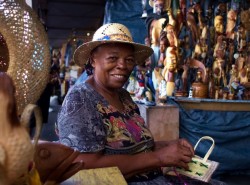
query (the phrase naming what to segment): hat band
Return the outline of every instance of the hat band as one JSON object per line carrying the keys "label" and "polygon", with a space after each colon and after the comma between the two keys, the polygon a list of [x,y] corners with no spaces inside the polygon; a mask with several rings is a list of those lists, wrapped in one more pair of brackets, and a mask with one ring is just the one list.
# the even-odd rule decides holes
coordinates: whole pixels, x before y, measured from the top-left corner
{"label": "hat band", "polygon": [[107,40],[116,41],[122,41],[133,42],[131,37],[127,36],[129,35],[121,34],[114,34],[110,35],[106,35],[103,37],[97,39],[97,41],[103,41]]}

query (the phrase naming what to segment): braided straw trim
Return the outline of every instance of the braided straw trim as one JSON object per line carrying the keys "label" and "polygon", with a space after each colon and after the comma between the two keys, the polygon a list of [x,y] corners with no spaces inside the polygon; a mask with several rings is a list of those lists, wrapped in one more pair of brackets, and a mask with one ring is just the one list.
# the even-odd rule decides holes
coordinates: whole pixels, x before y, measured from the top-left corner
{"label": "braided straw trim", "polygon": [[34,138],[33,137],[34,143],[34,148],[36,148],[40,135],[42,128],[42,114],[40,108],[36,105],[32,104],[28,104],[25,108],[21,116],[21,123],[24,127],[29,128],[29,123],[33,112],[34,112],[36,123],[36,128]]}

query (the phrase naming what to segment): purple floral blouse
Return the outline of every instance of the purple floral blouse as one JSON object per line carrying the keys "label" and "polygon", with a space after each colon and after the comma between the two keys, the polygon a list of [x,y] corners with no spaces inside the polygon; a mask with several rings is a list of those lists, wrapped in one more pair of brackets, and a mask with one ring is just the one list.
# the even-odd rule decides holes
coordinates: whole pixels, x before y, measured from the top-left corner
{"label": "purple floral blouse", "polygon": [[62,108],[58,116],[58,129],[60,142],[81,152],[97,152],[102,151],[106,154],[132,154],[140,152],[144,152],[153,148],[154,144],[152,136],[150,132],[146,127],[143,118],[140,116],[138,107],[132,100],[129,93],[124,89],[120,88],[120,97],[125,109],[122,113],[111,105],[98,93],[88,83],[84,82],[73,87],[67,95],[63,103]]}

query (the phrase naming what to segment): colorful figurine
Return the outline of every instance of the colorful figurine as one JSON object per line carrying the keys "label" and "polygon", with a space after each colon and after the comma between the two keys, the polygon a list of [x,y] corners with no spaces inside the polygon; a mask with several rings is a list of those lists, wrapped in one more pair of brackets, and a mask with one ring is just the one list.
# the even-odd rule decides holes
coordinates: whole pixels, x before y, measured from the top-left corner
{"label": "colorful figurine", "polygon": [[177,72],[177,51],[176,47],[168,47],[166,53],[166,58],[164,62],[164,68],[162,72],[162,74],[166,82],[167,97],[168,96],[172,96],[175,88],[175,75]]}
{"label": "colorful figurine", "polygon": [[226,33],[226,38],[231,39],[229,40],[234,40],[235,36],[235,32],[234,29],[236,25],[236,22],[237,14],[234,10],[230,10],[227,15]]}

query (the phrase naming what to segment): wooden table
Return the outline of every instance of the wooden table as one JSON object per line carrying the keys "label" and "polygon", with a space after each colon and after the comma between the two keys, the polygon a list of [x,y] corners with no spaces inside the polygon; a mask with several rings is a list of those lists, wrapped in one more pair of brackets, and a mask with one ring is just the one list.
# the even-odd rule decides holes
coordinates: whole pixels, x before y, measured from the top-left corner
{"label": "wooden table", "polygon": [[127,185],[127,183],[125,179],[118,168],[116,167],[108,167],[104,168],[100,168],[92,169],[82,170],[77,173],[70,178],[60,184],[63,185],[100,185],[102,184],[107,185],[111,185],[115,184],[120,185]]}
{"label": "wooden table", "polygon": [[173,105],[165,105],[147,106],[143,104],[137,104],[140,110],[141,115],[144,119],[146,124],[150,130],[155,140],[156,141],[167,140],[171,140],[178,139],[179,137],[179,108]]}

